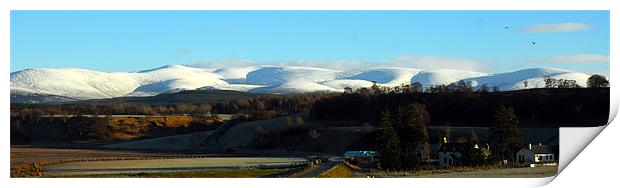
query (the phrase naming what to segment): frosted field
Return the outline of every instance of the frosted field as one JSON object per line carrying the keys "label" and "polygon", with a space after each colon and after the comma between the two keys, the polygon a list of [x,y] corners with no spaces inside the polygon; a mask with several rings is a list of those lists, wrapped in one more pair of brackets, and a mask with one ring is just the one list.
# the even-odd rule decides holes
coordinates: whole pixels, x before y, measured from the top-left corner
{"label": "frosted field", "polygon": [[130,160],[100,161],[78,162],[71,162],[45,166],[44,171],[46,176],[69,176],[82,175],[103,174],[126,173],[155,172],[197,171],[204,170],[227,170],[249,168],[261,166],[276,167],[288,166],[305,162],[305,158],[289,158],[267,157],[211,157],[207,158],[189,158],[167,159]]}

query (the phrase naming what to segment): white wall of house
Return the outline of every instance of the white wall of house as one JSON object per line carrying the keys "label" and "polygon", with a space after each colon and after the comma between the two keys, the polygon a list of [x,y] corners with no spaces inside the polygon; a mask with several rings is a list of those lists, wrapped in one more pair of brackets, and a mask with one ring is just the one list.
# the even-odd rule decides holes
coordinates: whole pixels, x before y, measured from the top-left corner
{"label": "white wall of house", "polygon": [[532,163],[551,162],[555,161],[555,156],[552,154],[536,154],[530,150],[525,148],[523,148],[517,152],[516,157],[516,158],[519,163],[530,164]]}
{"label": "white wall of house", "polygon": [[516,157],[518,163],[523,163],[528,164],[536,162],[535,159],[535,153],[528,149],[523,148],[517,152]]}
{"label": "white wall of house", "polygon": [[535,162],[553,162],[554,160],[554,155],[552,154],[535,154]]}

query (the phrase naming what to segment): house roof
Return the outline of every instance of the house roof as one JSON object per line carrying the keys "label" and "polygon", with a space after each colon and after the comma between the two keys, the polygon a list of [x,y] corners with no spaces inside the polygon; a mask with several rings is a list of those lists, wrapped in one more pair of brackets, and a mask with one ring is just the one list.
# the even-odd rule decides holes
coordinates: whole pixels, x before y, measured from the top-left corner
{"label": "house roof", "polygon": [[379,156],[379,153],[376,151],[346,151],[344,154],[345,157],[374,157]]}
{"label": "house roof", "polygon": [[[536,154],[552,154],[551,150],[550,150],[544,145],[532,145],[530,150]],[[526,147],[528,147],[527,145]]]}

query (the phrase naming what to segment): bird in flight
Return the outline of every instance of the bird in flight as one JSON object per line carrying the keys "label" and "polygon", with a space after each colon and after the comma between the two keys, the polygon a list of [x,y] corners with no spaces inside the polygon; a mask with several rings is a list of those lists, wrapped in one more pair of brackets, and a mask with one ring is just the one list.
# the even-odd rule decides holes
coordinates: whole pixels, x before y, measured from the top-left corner
{"label": "bird in flight", "polygon": [[510,27],[509,26],[505,26],[504,29],[510,29]]}
{"label": "bird in flight", "polygon": [[532,45],[535,45],[537,43],[535,41],[531,41]]}

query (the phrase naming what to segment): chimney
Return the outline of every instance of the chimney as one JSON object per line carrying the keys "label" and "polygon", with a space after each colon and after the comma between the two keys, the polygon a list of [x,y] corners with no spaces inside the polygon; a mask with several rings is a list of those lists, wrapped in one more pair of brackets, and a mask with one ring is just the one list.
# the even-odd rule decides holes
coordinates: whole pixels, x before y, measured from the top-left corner
{"label": "chimney", "polygon": [[528,148],[530,151],[532,148],[532,144],[530,142]]}

